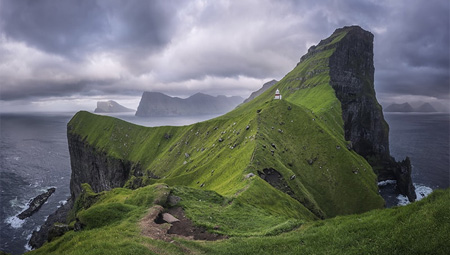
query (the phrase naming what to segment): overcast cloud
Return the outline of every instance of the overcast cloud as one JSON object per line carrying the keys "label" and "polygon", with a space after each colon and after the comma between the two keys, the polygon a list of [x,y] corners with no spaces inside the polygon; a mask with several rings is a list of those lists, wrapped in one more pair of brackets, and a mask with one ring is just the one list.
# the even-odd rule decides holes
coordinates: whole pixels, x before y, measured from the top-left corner
{"label": "overcast cloud", "polygon": [[450,35],[449,4],[448,0],[407,0],[391,1],[351,0],[347,1],[327,0],[295,1],[246,0],[242,1],[195,1],[173,0],[158,1],[84,0],[0,0],[0,105],[2,111],[12,108],[21,109],[52,104],[66,104],[80,107],[80,100],[93,107],[98,99],[118,99],[128,103],[129,107],[136,108],[142,91],[159,91],[174,96],[188,96],[200,91],[211,94],[239,95],[245,97],[271,79],[280,79],[293,68],[310,46],[329,36],[337,28],[348,25],[359,25],[375,34],[375,86],[379,100],[383,103],[413,101],[437,102],[448,106],[449,98],[449,39]]}

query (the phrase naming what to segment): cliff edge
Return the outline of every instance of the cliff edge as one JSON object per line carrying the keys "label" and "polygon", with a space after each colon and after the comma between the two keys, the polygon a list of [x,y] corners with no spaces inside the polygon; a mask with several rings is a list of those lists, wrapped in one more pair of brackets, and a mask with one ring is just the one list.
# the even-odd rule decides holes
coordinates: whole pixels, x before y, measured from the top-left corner
{"label": "cliff edge", "polygon": [[389,127],[384,118],[381,105],[377,101],[374,86],[373,41],[373,34],[357,26],[351,26],[338,29],[328,38],[322,41],[316,46],[312,46],[306,55],[302,57],[300,63],[307,61],[312,56],[330,49],[335,49],[329,58],[329,82],[341,104],[342,112],[342,118],[344,122],[345,139],[351,141],[351,145],[354,150],[368,160],[377,174],[379,181],[390,179],[396,180],[399,192],[407,197],[411,202],[416,199],[415,190],[411,178],[411,167],[409,159],[398,162],[390,156],[389,147]]}

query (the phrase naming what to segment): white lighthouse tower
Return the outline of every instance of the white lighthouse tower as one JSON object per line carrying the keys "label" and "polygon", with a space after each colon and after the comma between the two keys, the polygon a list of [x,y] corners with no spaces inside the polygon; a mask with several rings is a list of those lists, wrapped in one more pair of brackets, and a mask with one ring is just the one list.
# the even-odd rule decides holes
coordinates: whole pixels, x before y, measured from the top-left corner
{"label": "white lighthouse tower", "polygon": [[275,93],[275,95],[274,99],[276,99],[281,100],[282,98],[281,94],[280,93],[279,89],[277,89]]}

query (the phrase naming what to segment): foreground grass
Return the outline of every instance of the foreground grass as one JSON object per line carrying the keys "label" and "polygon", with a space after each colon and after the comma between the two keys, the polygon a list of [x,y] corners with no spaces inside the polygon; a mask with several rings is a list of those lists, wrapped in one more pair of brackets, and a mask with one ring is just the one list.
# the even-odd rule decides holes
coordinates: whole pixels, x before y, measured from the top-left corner
{"label": "foreground grass", "polygon": [[[101,226],[95,225],[94,221],[84,221],[88,225],[86,229],[78,232],[70,231],[61,237],[28,254],[192,254],[448,254],[450,250],[448,239],[450,235],[450,190],[437,190],[425,199],[403,207],[375,210],[359,215],[340,216],[330,219],[300,224],[298,228],[280,228],[278,232],[270,233],[264,224],[274,223],[274,217],[263,215],[258,216],[250,212],[246,213],[249,208],[235,208],[235,215],[230,212],[224,212],[224,219],[229,219],[238,214],[246,218],[246,227],[250,227],[249,236],[232,236],[226,240],[211,242],[178,239],[174,244],[148,238],[140,235],[140,230],[137,223],[146,212],[146,208],[165,195],[169,188],[155,185],[131,192],[120,189],[115,190],[110,194],[105,194],[91,207],[99,217],[105,212],[98,212],[99,208],[114,201],[118,204],[136,207],[127,213]],[[202,200],[192,207],[204,212],[203,217],[220,214],[215,207],[223,205],[224,199],[216,194],[194,194],[192,189],[185,187],[178,187],[171,189],[187,201]],[[255,228],[261,228],[261,233],[253,233]],[[154,199],[144,199],[145,194]],[[117,209],[108,208],[112,214]],[[244,226],[237,226],[241,232]],[[86,213],[89,209],[80,211]]]}
{"label": "foreground grass", "polygon": [[434,191],[428,198],[406,206],[389,209],[376,210],[359,215],[341,216],[331,219],[306,224],[294,231],[276,236],[245,238],[232,238],[226,241],[205,243],[185,243],[189,246],[196,247],[206,254],[449,254],[450,250],[450,189]]}

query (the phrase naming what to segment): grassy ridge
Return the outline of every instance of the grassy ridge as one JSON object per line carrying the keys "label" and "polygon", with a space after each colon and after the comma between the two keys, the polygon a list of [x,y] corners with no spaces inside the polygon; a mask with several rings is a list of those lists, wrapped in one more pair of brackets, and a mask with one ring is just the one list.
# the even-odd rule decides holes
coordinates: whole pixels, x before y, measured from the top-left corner
{"label": "grassy ridge", "polygon": [[[277,84],[255,99],[220,117],[188,126],[146,128],[108,117],[95,115],[85,112],[78,112],[69,123],[69,132],[80,137],[87,143],[110,156],[130,161],[141,166],[145,171],[143,183],[150,184],[162,182],[172,186],[181,185],[194,188],[211,190],[231,199],[241,196],[252,197],[276,197],[285,196],[286,190],[291,190],[288,206],[276,206],[268,199],[256,200],[248,199],[255,207],[270,211],[290,212],[295,207],[296,219],[311,219],[309,211],[320,217],[333,217],[337,215],[356,213],[382,207],[384,202],[377,192],[376,178],[369,164],[352,150],[348,150],[344,135],[340,104],[329,84],[329,76],[328,59],[334,51],[334,44],[344,37],[347,32],[343,32],[328,39],[329,43],[323,46],[323,51],[303,60]],[[263,190],[258,178],[245,179],[248,173],[257,174],[268,168],[274,169],[282,175],[281,190],[268,185]],[[283,100],[273,100],[274,91],[278,88],[283,93]],[[148,178],[155,175],[162,179]]]}

